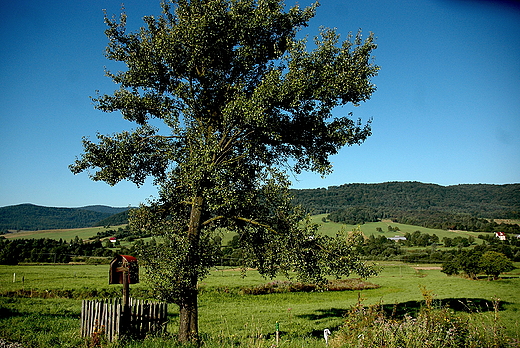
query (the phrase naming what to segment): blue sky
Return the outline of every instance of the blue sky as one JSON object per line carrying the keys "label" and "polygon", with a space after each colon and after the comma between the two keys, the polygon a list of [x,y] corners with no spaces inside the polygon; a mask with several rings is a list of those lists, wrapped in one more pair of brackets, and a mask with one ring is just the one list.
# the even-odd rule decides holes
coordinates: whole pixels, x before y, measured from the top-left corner
{"label": "blue sky", "polygon": [[[358,107],[346,107],[344,112],[353,111],[356,118],[373,119],[373,134],[363,145],[345,148],[333,159],[334,173],[325,178],[308,172],[293,178],[294,188],[312,188],[351,183],[374,183],[390,181],[417,181],[447,185],[470,183],[520,183],[520,5],[509,2],[458,0],[366,1],[323,0],[316,16],[302,33],[314,37],[320,26],[334,27],[344,36],[361,28],[364,33],[375,32],[378,48],[374,53],[376,63],[381,66],[380,74],[373,81],[378,88],[372,99]],[[157,192],[150,183],[138,189],[131,183],[121,183],[113,187],[101,182],[92,182],[86,174],[74,175],[67,168],[82,151],[81,136],[95,137],[96,132],[108,134],[134,127],[115,113],[107,114],[95,110],[89,98],[97,89],[108,94],[117,87],[104,74],[104,66],[112,64],[103,55],[107,40],[104,35],[103,8],[110,15],[120,13],[121,0],[57,1],[3,0],[0,6],[0,206],[27,203],[50,206],[81,206],[95,204],[118,206],[138,205]],[[159,1],[125,0],[129,28],[134,30],[142,25],[142,16],[160,13]],[[312,1],[299,0],[302,7]]]}

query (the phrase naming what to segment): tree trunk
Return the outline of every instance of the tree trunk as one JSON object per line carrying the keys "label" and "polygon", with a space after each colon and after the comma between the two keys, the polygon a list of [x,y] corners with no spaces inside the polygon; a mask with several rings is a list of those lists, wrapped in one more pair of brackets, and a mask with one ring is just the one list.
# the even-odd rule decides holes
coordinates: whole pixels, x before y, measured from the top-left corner
{"label": "tree trunk", "polygon": [[180,310],[179,315],[180,319],[179,330],[179,341],[183,342],[194,341],[198,341],[198,315],[197,292],[198,270],[200,262],[200,246],[199,242],[203,201],[203,198],[199,196],[194,198],[192,206],[188,231],[189,248],[185,266],[190,275],[189,283],[184,292],[183,297],[180,301]]}
{"label": "tree trunk", "polygon": [[197,294],[195,293],[191,299],[185,299],[184,303],[180,305],[180,309],[179,316],[180,320],[179,327],[179,333],[178,338],[180,342],[191,342],[198,341],[198,315]]}

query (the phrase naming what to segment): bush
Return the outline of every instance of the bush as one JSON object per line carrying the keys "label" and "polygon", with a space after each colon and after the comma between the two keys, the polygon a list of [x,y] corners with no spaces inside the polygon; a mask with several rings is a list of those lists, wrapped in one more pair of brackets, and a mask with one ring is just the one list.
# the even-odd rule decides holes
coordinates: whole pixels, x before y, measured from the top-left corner
{"label": "bush", "polygon": [[[435,307],[432,292],[422,288],[424,304],[415,318],[406,314],[403,318],[388,317],[380,305],[365,307],[361,301],[348,312],[344,325],[334,335],[330,342],[330,347],[357,347],[418,348],[427,347],[431,348],[450,347],[454,348],[463,347],[511,347],[519,345],[510,345],[514,340],[507,337],[501,331],[500,323],[496,320],[488,322],[481,320],[472,320],[466,315],[458,315],[448,307]],[[495,306],[495,318],[498,314],[498,302]]]}
{"label": "bush", "polygon": [[87,257],[85,261],[86,264],[91,265],[109,265],[112,260],[112,258],[110,257]]}
{"label": "bush", "polygon": [[276,281],[249,288],[242,288],[241,293],[249,295],[259,295],[275,293],[298,292],[329,291],[336,291],[359,290],[372,289],[379,288],[379,286],[357,278],[348,278],[350,279],[331,280],[324,286],[319,286],[314,284],[286,281]]}
{"label": "bush", "polygon": [[482,254],[481,251],[475,250],[463,250],[457,254],[454,258],[446,260],[442,265],[442,272],[448,275],[455,275],[462,271],[471,279],[476,279],[478,274],[483,273],[488,275],[489,279],[497,279],[501,273],[510,271],[515,268],[511,260],[507,256],[502,253],[490,250]]}
{"label": "bush", "polygon": [[487,274],[490,278],[497,279],[501,273],[510,271],[515,268],[511,260],[509,260],[504,254],[497,252],[493,251],[489,251],[484,253],[480,259],[479,265],[484,273]]}

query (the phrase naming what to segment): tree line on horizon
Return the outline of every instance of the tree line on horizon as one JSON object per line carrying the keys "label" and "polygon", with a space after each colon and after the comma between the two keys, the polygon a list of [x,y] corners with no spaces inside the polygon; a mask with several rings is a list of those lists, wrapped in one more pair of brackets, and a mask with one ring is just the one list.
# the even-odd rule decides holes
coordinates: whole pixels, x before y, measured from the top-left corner
{"label": "tree line on horizon", "polygon": [[482,184],[467,184],[447,186],[417,182],[386,182],[375,184],[347,184],[325,188],[292,190],[297,202],[305,207],[312,214],[319,214],[330,213],[346,208],[360,206],[375,208],[393,208],[402,211],[427,211],[434,212],[438,211],[456,214],[464,214],[479,218],[496,219],[520,219],[520,184],[506,184],[502,185]]}
{"label": "tree line on horizon", "polygon": [[518,224],[502,222],[498,223],[491,219],[478,218],[467,214],[461,214],[430,210],[401,210],[394,208],[375,208],[364,206],[355,206],[341,209],[327,215],[326,219],[338,223],[353,225],[359,225],[370,222],[377,222],[386,219],[392,220],[392,222],[435,229],[450,230],[460,230],[478,232],[502,232],[514,234],[520,234],[520,227]]}
{"label": "tree line on horizon", "polygon": [[340,223],[355,225],[379,221],[386,219],[405,224],[437,229],[452,230],[463,230],[479,232],[493,232],[520,233],[520,225],[512,223],[497,223],[493,219],[520,219],[520,184],[497,185],[479,184],[473,184],[450,186],[444,187],[439,185],[416,182],[390,182],[378,184],[349,184],[331,187],[327,189],[293,190],[297,202],[305,207],[312,214],[321,214],[326,213],[329,220]]}
{"label": "tree line on horizon", "polygon": [[[347,184],[328,188],[291,190],[297,204],[301,204],[311,214],[329,213],[328,217],[331,221],[354,225],[386,219],[391,219],[395,222],[429,228],[491,232],[500,231],[508,233],[520,233],[520,227],[515,224],[496,223],[491,219],[520,219],[520,184],[495,185],[485,184],[473,184],[446,186],[416,182],[390,182],[377,184]],[[4,233],[10,230],[33,230],[103,226],[116,226],[128,223],[129,208],[104,207],[62,208],[44,207],[28,204],[0,208],[0,232]]]}
{"label": "tree line on horizon", "polygon": [[54,229],[64,229],[103,226],[115,226],[128,223],[128,216],[130,208],[117,208],[105,206],[89,206],[77,208],[48,207],[31,204],[22,204],[4,207],[0,207],[0,234],[10,231],[24,230],[28,231]]}

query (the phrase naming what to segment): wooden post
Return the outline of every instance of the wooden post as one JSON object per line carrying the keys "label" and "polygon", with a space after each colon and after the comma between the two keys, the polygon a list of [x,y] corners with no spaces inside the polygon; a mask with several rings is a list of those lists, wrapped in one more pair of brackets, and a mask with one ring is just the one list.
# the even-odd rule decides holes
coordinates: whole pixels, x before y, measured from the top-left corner
{"label": "wooden post", "polygon": [[123,271],[123,304],[125,307],[129,305],[129,278],[129,271],[127,267],[126,270]]}
{"label": "wooden post", "polygon": [[129,295],[129,269],[125,268],[123,271],[123,302],[122,315],[121,330],[123,334],[127,334],[130,327],[130,318],[131,312],[130,314]]}
{"label": "wooden post", "polygon": [[279,344],[279,336],[280,338],[279,331],[279,322],[277,321],[275,326],[276,328],[276,345],[278,348]]}

